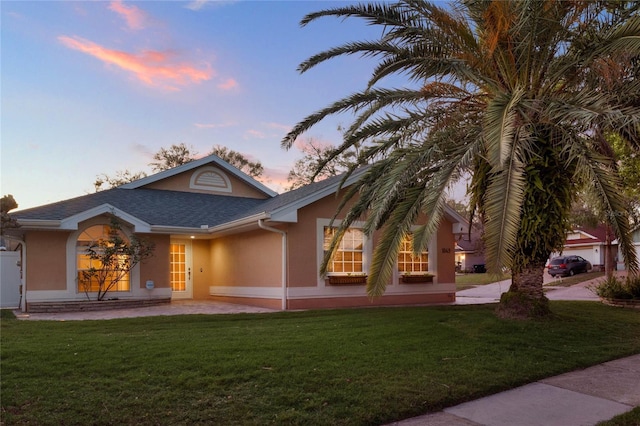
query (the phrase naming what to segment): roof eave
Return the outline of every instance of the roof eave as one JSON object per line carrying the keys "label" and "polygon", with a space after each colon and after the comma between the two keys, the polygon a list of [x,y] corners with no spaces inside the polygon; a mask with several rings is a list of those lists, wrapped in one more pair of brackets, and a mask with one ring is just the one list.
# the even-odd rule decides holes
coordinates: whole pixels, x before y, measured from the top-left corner
{"label": "roof eave", "polygon": [[53,220],[31,219],[18,219],[18,224],[20,225],[20,229],[28,230],[37,229],[55,229],[60,228],[61,222],[60,220]]}

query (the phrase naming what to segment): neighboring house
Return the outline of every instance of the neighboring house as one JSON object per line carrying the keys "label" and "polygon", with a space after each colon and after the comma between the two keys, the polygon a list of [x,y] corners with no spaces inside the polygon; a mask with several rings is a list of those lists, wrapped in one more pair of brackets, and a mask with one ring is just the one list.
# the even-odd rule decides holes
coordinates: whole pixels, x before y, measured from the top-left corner
{"label": "neighboring house", "polygon": [[[24,270],[22,308],[27,311],[30,303],[54,301],[79,301],[87,298],[77,282],[83,267],[84,246],[104,233],[111,212],[124,222],[125,233],[143,235],[156,243],[154,256],[136,267],[110,296],[121,299],[158,298],[214,300],[282,309],[328,308],[379,305],[443,303],[455,301],[454,242],[458,235],[467,232],[465,219],[447,207],[443,221],[427,252],[414,257],[406,243],[400,254],[398,267],[383,296],[372,300],[367,295],[364,283],[341,285],[331,281],[356,279],[366,274],[379,233],[367,238],[358,222],[347,232],[334,258],[327,279],[317,273],[332,231],[329,227],[341,197],[337,193],[342,177],[334,177],[279,195],[215,156],[209,156],[116,188],[14,213],[21,226],[16,232],[22,241]],[[412,275],[434,274],[433,283],[404,284],[399,268]],[[350,185],[363,171],[357,171],[344,185]]]}
{"label": "neighboring house", "polygon": [[[580,228],[576,228],[567,234],[567,238],[564,247],[562,251],[562,255],[574,255],[581,256],[592,264],[595,269],[605,266],[605,261],[607,241],[611,241],[613,251],[617,254],[617,242],[612,240],[615,238],[611,234],[607,238],[607,227],[603,225],[595,228],[590,228],[586,227]],[[560,253],[552,253],[552,258],[560,255]]]}
{"label": "neighboring house", "polygon": [[455,255],[456,267],[456,271],[466,273],[475,272],[484,269],[485,262],[484,247],[480,231],[472,231],[471,234],[467,233],[458,236],[455,247],[456,257]]}

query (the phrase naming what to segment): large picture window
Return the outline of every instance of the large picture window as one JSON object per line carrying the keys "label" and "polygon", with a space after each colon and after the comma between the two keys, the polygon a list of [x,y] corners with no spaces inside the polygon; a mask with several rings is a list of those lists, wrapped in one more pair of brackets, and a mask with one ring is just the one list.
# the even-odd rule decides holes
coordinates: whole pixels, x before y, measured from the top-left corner
{"label": "large picture window", "polygon": [[401,243],[401,246],[398,255],[398,270],[401,274],[424,273],[428,272],[428,252],[424,251],[417,255],[413,253],[413,234],[407,234]]}
{"label": "large picture window", "polygon": [[[364,235],[361,229],[350,228],[344,234],[335,253],[328,266],[328,272],[334,274],[340,274],[363,273]],[[337,231],[335,227],[324,226],[324,236],[323,249],[325,254],[329,249],[333,238]]]}
{"label": "large picture window", "polygon": [[[84,273],[92,268],[99,270],[103,267],[99,260],[91,259],[87,253],[87,249],[93,244],[101,240],[108,240],[110,229],[108,225],[94,225],[83,231],[79,236],[76,243],[76,256],[77,260],[78,292],[97,292],[99,289],[99,284],[97,278],[93,277],[88,281]],[[130,273],[125,273],[110,290],[113,291],[130,291]],[[127,259],[123,258],[123,264]],[[125,235],[120,236],[126,239]],[[109,281],[113,278],[108,277]]]}

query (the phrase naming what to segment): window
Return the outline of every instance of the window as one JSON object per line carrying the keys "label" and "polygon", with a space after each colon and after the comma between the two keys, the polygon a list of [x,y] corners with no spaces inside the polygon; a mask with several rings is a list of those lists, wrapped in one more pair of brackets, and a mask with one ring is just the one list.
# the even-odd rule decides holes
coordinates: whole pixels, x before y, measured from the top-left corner
{"label": "window", "polygon": [[[364,272],[363,264],[364,242],[364,235],[361,229],[350,228],[345,233],[332,259],[329,263],[327,272],[337,274],[346,274],[355,273],[360,274]],[[325,254],[329,249],[333,238],[338,228],[332,227],[324,226],[324,236],[323,249]]]}
{"label": "window", "polygon": [[183,292],[186,291],[186,244],[171,243],[170,248],[170,279],[172,291],[179,291]]}
{"label": "window", "polygon": [[407,234],[402,241],[398,255],[398,269],[401,274],[422,273],[428,272],[428,252],[424,251],[417,255],[413,253],[413,234]]}
{"label": "window", "polygon": [[[76,242],[76,249],[77,269],[78,283],[77,292],[84,292],[86,291],[93,292],[99,291],[99,283],[97,278],[93,277],[88,281],[85,277],[85,272],[92,268],[99,270],[103,267],[99,260],[93,259],[87,254],[87,250],[92,244],[101,240],[108,240],[110,229],[109,225],[94,225],[83,231],[79,236]],[[125,273],[110,290],[112,291],[130,291],[130,278],[129,273]],[[114,279],[116,272],[107,273],[107,280],[110,281]],[[121,261],[124,267],[126,259],[123,255]],[[126,238],[122,233],[121,238]]]}
{"label": "window", "polygon": [[190,188],[217,192],[232,192],[231,182],[230,181],[226,174],[219,169],[214,167],[204,167],[195,171],[192,175],[190,181]]}

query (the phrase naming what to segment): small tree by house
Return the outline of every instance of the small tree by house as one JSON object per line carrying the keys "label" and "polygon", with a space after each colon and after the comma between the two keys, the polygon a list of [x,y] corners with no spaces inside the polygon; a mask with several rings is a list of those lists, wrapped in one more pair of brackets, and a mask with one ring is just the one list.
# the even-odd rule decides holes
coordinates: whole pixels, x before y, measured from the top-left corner
{"label": "small tree by house", "polygon": [[[148,175],[144,172],[132,172],[128,170],[119,170],[112,176],[108,175],[105,173],[96,176],[96,180],[94,183],[95,191],[97,192],[106,189],[111,189],[143,178]],[[104,184],[107,187],[103,187]]]}
{"label": "small tree by house", "polygon": [[14,218],[10,216],[9,211],[14,209],[18,207],[18,205],[14,198],[11,194],[3,196],[0,200],[0,247],[5,247],[4,235],[8,229],[19,228],[20,226]]}
{"label": "small tree by house", "polygon": [[85,251],[85,255],[90,265],[88,269],[82,271],[79,275],[80,285],[89,300],[91,292],[96,292],[99,301],[104,299],[108,292],[117,288],[119,283],[129,278],[131,270],[137,265],[152,256],[156,245],[151,241],[134,235],[128,240],[123,232],[120,220],[113,214],[107,232],[107,238],[100,238],[90,243]]}
{"label": "small tree by house", "polygon": [[0,232],[4,233],[5,230],[11,228],[18,228],[19,226],[16,220],[9,215],[9,211],[17,208],[18,205],[13,196],[14,195],[9,194],[4,196],[0,200],[0,205],[1,223]]}

